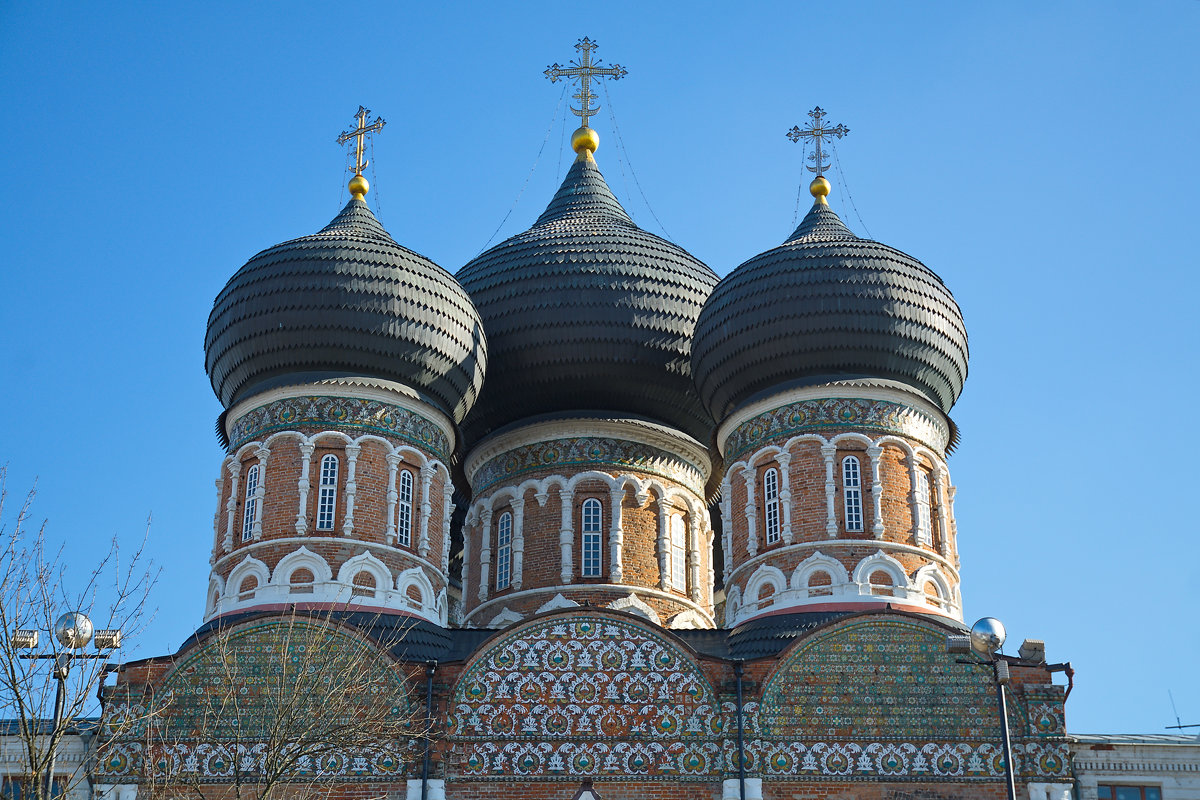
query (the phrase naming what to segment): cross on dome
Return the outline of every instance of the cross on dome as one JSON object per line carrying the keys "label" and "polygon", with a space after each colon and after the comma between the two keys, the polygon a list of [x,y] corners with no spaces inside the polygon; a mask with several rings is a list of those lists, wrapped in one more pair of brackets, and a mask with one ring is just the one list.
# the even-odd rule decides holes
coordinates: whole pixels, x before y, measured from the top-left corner
{"label": "cross on dome", "polygon": [[356,128],[341,133],[336,140],[339,145],[343,145],[353,140],[355,161],[354,165],[348,169],[355,173],[349,184],[351,194],[361,199],[368,192],[369,185],[363,175],[363,171],[370,162],[364,158],[364,145],[366,137],[382,130],[386,123],[384,119],[378,116],[368,124],[367,119],[371,111],[360,105],[355,117],[357,123]]}
{"label": "cross on dome", "polygon": [[596,43],[585,36],[575,46],[581,56],[568,67],[563,67],[556,62],[547,68],[544,73],[553,84],[561,78],[578,80],[580,90],[572,97],[580,101],[580,108],[571,107],[572,112],[581,117],[583,128],[588,128],[589,118],[598,112],[599,106],[594,104],[595,98],[591,91],[591,78],[602,78],[606,77],[617,80],[627,74],[627,70],[617,64],[607,67],[601,67],[599,60],[593,62],[592,53],[597,47]]}
{"label": "cross on dome", "polygon": [[807,114],[812,120],[809,127],[802,129],[794,125],[785,135],[794,142],[798,142],[802,139],[813,139],[815,147],[814,153],[810,154],[808,159],[814,162],[814,166],[806,166],[809,170],[822,177],[824,173],[831,165],[824,160],[825,156],[822,146],[825,136],[840,138],[849,133],[850,129],[842,124],[832,127],[825,127],[824,119],[826,112],[818,106]]}

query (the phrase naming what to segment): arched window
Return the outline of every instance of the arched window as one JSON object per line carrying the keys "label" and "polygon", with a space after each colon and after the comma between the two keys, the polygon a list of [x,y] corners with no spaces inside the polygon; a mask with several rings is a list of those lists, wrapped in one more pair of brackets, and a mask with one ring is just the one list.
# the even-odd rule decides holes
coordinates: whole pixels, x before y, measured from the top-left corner
{"label": "arched window", "polygon": [[774,544],[780,540],[779,473],[775,468],[770,468],[765,472],[763,481],[764,485],[763,493],[765,508],[766,544]]}
{"label": "arched window", "polygon": [[842,462],[844,505],[845,529],[849,532],[862,532],[864,528],[860,463],[858,458],[854,456],[846,456]]}
{"label": "arched window", "polygon": [[832,579],[829,573],[824,571],[816,571],[809,576],[807,583],[807,593],[809,597],[818,596],[828,596],[832,594]]}
{"label": "arched window", "polygon": [[259,584],[257,577],[253,575],[249,575],[242,580],[238,588],[238,600],[245,600],[252,599]]}
{"label": "arched window", "polygon": [[917,544],[932,545],[932,530],[929,475],[922,469],[918,468],[916,476],[916,495],[915,500],[917,512]]}
{"label": "arched window", "polygon": [[333,530],[336,504],[339,463],[337,456],[330,454],[324,456],[321,461],[320,480],[318,497],[317,530]]}
{"label": "arched window", "polygon": [[682,515],[675,514],[670,519],[670,563],[671,585],[677,590],[686,592],[686,568],[685,523]]}
{"label": "arched window", "polygon": [[248,471],[246,477],[242,537],[242,541],[247,541],[252,538],[254,526],[259,517],[259,499],[257,495],[260,477],[260,465],[254,465]]}
{"label": "arched window", "polygon": [[289,592],[294,594],[297,593],[313,593],[314,589],[315,577],[312,571],[306,568],[302,567],[293,571],[289,577]]}
{"label": "arched window", "polygon": [[402,470],[399,475],[397,531],[398,541],[402,546],[411,547],[412,520],[413,490],[413,474],[407,470]]}
{"label": "arched window", "polygon": [[582,508],[582,557],[581,561],[583,577],[597,577],[601,575],[601,542],[602,508],[600,501],[594,498],[589,498],[584,501]]}
{"label": "arched window", "polygon": [[497,551],[496,574],[496,587],[497,591],[509,588],[511,581],[512,537],[513,515],[506,511],[500,515],[497,526]]}
{"label": "arched window", "polygon": [[352,580],[352,587],[351,592],[352,596],[376,597],[376,579],[371,573],[364,570],[357,573]]}

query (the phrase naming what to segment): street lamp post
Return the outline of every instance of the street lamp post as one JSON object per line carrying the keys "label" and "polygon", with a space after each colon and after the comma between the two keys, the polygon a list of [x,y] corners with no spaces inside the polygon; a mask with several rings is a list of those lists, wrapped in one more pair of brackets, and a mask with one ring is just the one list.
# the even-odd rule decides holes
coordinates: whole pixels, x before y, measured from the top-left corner
{"label": "street lamp post", "polygon": [[997,701],[1000,718],[1008,800],[1016,800],[1015,781],[1005,687],[1012,680],[1008,662],[999,656],[1006,637],[1006,632],[1002,622],[992,617],[984,617],[977,621],[972,627],[969,635],[952,635],[947,637],[946,650],[951,653],[972,654],[978,656],[980,660],[958,659],[958,663],[979,666],[990,666],[997,693]]}
{"label": "street lamp post", "polygon": [[[80,611],[62,614],[55,623],[53,634],[65,650],[54,653],[22,654],[19,658],[35,660],[50,660],[54,662],[52,673],[56,681],[56,690],[53,721],[49,737],[49,751],[44,779],[42,800],[51,800],[57,747],[66,701],[66,686],[72,662],[76,659],[93,660],[106,659],[110,653],[102,652],[91,654],[79,652],[93,641],[98,651],[109,651],[120,647],[121,630],[95,630],[90,619]],[[35,630],[15,630],[11,640],[16,649],[37,649],[40,633]]]}

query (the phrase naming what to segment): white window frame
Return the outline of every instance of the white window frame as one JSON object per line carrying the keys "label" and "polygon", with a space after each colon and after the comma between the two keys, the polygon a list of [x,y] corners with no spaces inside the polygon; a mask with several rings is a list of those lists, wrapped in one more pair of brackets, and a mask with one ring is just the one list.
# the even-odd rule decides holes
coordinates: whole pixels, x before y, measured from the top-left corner
{"label": "white window frame", "polygon": [[915,500],[917,512],[917,540],[918,544],[932,545],[932,519],[930,482],[928,473],[918,467],[916,471],[916,495]]}
{"label": "white window frame", "polygon": [[414,478],[412,472],[408,470],[401,470],[398,476],[397,531],[397,538],[400,545],[406,547],[411,547],[412,533],[412,515]]}
{"label": "white window frame", "polygon": [[765,527],[765,539],[767,544],[777,543],[780,539],[780,531],[779,472],[774,468],[769,468],[763,475],[763,487]]}
{"label": "white window frame", "polygon": [[683,515],[675,514],[670,517],[669,544],[671,584],[677,590],[686,592],[686,527]]}
{"label": "white window frame", "polygon": [[243,524],[241,539],[244,543],[252,538],[255,524],[258,520],[259,514],[259,500],[257,491],[260,479],[260,465],[255,464],[246,472]]}
{"label": "white window frame", "polygon": [[602,533],[603,507],[601,501],[595,498],[588,498],[583,501],[581,512],[581,577],[600,577],[602,573]]}
{"label": "white window frame", "polygon": [[861,464],[857,456],[849,455],[842,459],[842,471],[844,506],[844,524],[847,532],[863,532],[865,528],[862,492],[862,475]]}
{"label": "white window frame", "polygon": [[334,531],[336,509],[338,476],[340,465],[338,457],[332,454],[327,454],[321,458],[320,468],[316,529],[322,531]]}
{"label": "white window frame", "polygon": [[496,590],[500,591],[509,588],[511,582],[513,516],[511,512],[506,511],[500,515],[497,524],[497,551],[496,574]]}

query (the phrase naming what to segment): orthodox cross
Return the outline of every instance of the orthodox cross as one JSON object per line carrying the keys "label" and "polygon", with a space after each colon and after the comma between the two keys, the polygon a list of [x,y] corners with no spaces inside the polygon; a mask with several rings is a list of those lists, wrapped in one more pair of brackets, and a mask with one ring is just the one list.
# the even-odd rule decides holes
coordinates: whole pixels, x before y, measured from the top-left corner
{"label": "orthodox cross", "polygon": [[547,68],[544,73],[553,84],[561,78],[570,79],[578,79],[580,90],[572,97],[580,101],[580,108],[571,107],[571,111],[582,118],[582,127],[588,127],[589,118],[598,112],[599,106],[594,103],[595,97],[590,90],[590,84],[593,77],[600,78],[607,77],[617,81],[628,72],[617,63],[609,67],[600,67],[599,59],[593,64],[592,53],[597,47],[596,43],[585,37],[574,46],[580,53],[580,58],[569,67],[563,67],[556,63]]}
{"label": "orthodox cross", "polygon": [[826,115],[823,109],[818,106],[808,113],[812,121],[809,127],[804,129],[794,126],[787,132],[786,136],[794,142],[798,142],[802,139],[813,139],[816,151],[808,156],[809,160],[814,162],[814,166],[806,167],[818,175],[822,175],[831,165],[824,161],[825,156],[822,145],[825,136],[840,138],[849,133],[850,129],[840,123],[834,127],[825,127],[823,119]]}
{"label": "orthodox cross", "polygon": [[386,121],[379,117],[368,123],[367,118],[371,111],[360,105],[356,115],[357,127],[352,130],[342,132],[336,140],[339,145],[355,140],[354,150],[355,156],[355,165],[350,168],[357,176],[361,176],[368,163],[364,158],[364,141],[366,136],[382,131]]}

